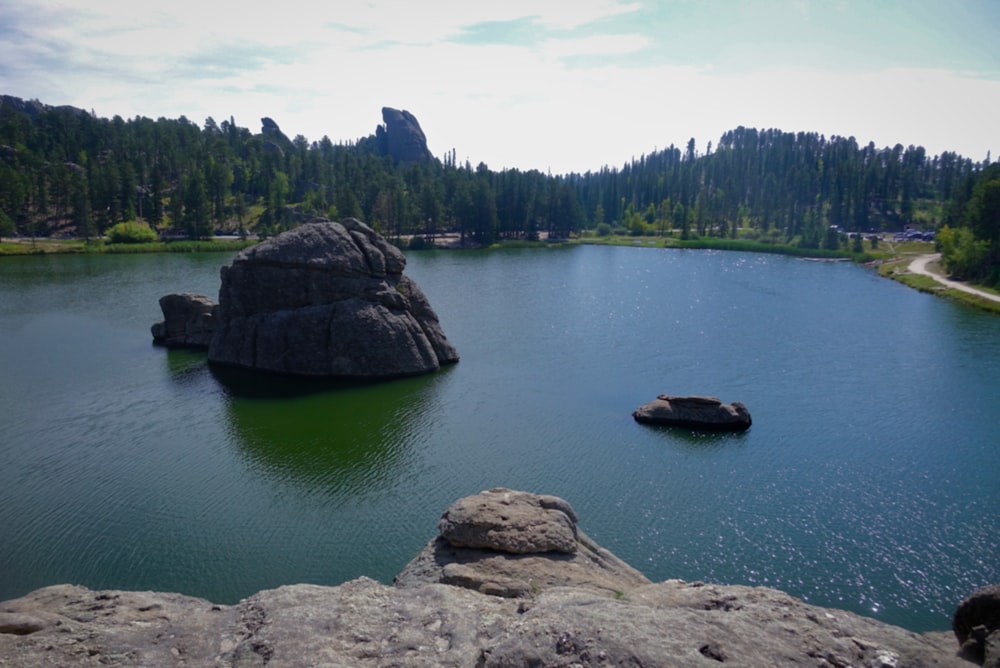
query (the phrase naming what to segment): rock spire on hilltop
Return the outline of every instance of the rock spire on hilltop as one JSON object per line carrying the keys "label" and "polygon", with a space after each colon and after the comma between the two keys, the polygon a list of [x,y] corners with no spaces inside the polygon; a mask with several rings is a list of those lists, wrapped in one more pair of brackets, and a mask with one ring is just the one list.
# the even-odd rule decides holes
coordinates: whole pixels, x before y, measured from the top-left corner
{"label": "rock spire on hilltop", "polygon": [[426,138],[416,118],[408,111],[383,106],[382,113],[384,124],[376,127],[376,143],[381,154],[392,156],[397,163],[410,164],[431,160],[433,157],[427,146]]}

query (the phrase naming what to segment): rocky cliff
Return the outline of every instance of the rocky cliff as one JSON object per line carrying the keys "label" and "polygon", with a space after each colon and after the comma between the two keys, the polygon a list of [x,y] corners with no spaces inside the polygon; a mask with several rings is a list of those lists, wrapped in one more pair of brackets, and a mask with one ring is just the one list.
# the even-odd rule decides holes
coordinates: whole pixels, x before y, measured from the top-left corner
{"label": "rocky cliff", "polygon": [[404,275],[405,256],[381,236],[355,218],[338,223],[322,222],[303,225],[240,252],[228,267],[223,267],[218,307],[212,316],[214,331],[208,352],[209,362],[299,376],[370,379],[422,374],[459,361],[457,352],[444,335],[435,312],[417,284]]}
{"label": "rocky cliff", "polygon": [[438,535],[390,587],[363,577],[334,587],[298,584],[260,592],[234,605],[216,605],[201,599],[166,593],[91,590],[71,585],[52,586],[0,605],[0,666],[106,665],[117,666],[522,666],[862,666],[884,668],[918,666],[967,667],[973,665],[957,655],[958,643],[951,633],[917,634],[848,612],[812,606],[774,589],[671,580],[653,584],[582,535],[570,504],[558,498],[497,489],[457,501],[443,514]]}

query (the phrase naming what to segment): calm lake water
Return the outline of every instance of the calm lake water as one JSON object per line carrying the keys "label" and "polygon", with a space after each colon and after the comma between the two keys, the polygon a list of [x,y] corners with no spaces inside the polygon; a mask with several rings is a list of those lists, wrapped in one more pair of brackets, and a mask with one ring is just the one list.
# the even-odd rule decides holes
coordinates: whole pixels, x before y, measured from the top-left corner
{"label": "calm lake water", "polygon": [[[201,354],[153,348],[148,327],[161,317],[156,300],[167,292],[219,293],[219,269],[229,254],[0,258],[0,601],[45,585],[68,582],[99,588],[170,590],[229,604],[260,589],[298,582],[335,584],[364,574],[388,583],[436,532],[437,517],[453,499],[501,485],[564,497],[578,510],[582,530],[651,577],[774,586],[817,604],[844,608],[916,630],[948,629],[955,604],[975,587],[1000,581],[1000,318],[913,291],[856,266],[754,254],[588,246],[545,250],[410,253],[407,272],[424,289],[463,361],[439,374],[366,387],[301,386],[273,381],[247,385],[212,373]],[[637,425],[630,411],[661,393],[709,394],[746,403],[754,418],[752,430],[741,435],[704,435]]]}

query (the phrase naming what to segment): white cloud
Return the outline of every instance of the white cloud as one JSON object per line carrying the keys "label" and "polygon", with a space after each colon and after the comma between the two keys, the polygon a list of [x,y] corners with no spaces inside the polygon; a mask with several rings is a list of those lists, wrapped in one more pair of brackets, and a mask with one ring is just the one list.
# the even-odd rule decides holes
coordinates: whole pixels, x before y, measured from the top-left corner
{"label": "white cloud", "polygon": [[542,48],[545,58],[550,60],[559,59],[575,56],[603,56],[635,53],[651,45],[648,38],[640,35],[628,34],[607,34],[574,39],[551,39],[546,41]]}
{"label": "white cloud", "polygon": [[[690,137],[696,138],[699,151],[732,128],[743,126],[856,137],[859,143],[874,141],[879,148],[897,143],[923,145],[932,154],[953,150],[979,161],[988,148],[1000,146],[1000,132],[990,118],[1000,99],[1000,84],[933,70],[890,70],[854,77],[812,70],[782,69],[735,77],[689,68],[605,68],[597,70],[559,72],[544,92],[534,89],[535,96],[503,108],[474,104],[462,109],[478,120],[477,128],[456,118],[450,134],[460,139],[459,156],[469,155],[472,161],[484,160],[492,167],[519,166],[565,172],[600,168],[604,164],[619,166],[637,155],[673,144],[682,148]],[[914,90],[937,90],[940,96],[916,96]],[[426,129],[436,124],[415,109]]]}
{"label": "white cloud", "polygon": [[604,0],[576,0],[572,3],[558,2],[541,2],[537,0],[507,0],[503,2],[471,2],[467,0],[438,0],[433,7],[405,0],[377,0],[350,7],[345,13],[331,11],[323,17],[328,20],[361,28],[375,40],[406,42],[420,42],[437,41],[454,35],[466,26],[482,23],[511,21],[528,17],[535,19],[541,26],[554,30],[570,30],[600,20],[632,12],[639,8],[639,3],[621,3]]}
{"label": "white cloud", "polygon": [[641,3],[636,2],[628,3],[609,2],[604,0],[578,0],[572,3],[548,3],[542,4],[535,0],[525,0],[522,4],[519,15],[530,15],[539,11],[540,22],[547,26],[560,29],[569,30],[601,20],[638,11],[641,7]]}

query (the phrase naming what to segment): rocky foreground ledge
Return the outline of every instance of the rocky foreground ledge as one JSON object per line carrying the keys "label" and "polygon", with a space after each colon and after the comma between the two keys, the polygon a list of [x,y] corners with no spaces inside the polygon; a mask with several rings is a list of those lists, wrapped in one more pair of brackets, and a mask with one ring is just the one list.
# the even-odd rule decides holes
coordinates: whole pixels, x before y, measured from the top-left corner
{"label": "rocky foreground ledge", "polygon": [[[815,607],[774,589],[670,580],[655,584],[584,535],[577,526],[577,516],[566,500],[497,488],[456,502],[441,516],[440,533],[389,587],[364,577],[337,586],[291,585],[257,593],[235,605],[216,605],[206,600],[169,593],[91,590],[70,584],[48,587],[0,604],[0,665],[21,667],[74,665],[115,666],[586,666],[864,666],[868,667],[949,666],[969,668],[952,633],[917,634],[845,611]],[[964,621],[980,629],[978,618]]]}

